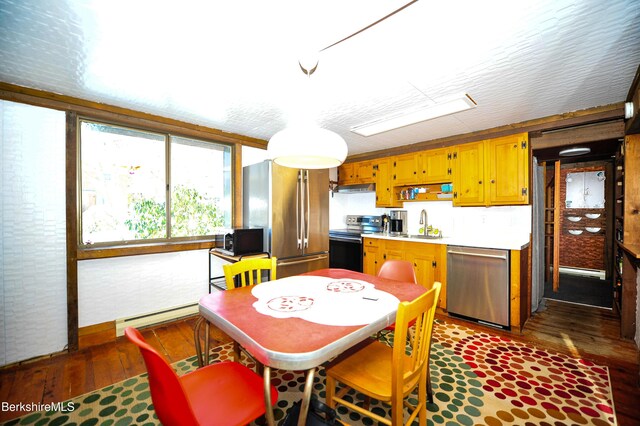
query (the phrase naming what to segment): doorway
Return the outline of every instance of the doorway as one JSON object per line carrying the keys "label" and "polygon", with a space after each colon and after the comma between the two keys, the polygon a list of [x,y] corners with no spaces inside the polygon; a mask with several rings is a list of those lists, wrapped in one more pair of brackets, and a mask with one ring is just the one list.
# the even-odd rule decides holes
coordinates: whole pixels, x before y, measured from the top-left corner
{"label": "doorway", "polygon": [[535,172],[541,175],[535,189],[533,213],[541,217],[534,224],[534,234],[538,230],[539,237],[544,239],[536,255],[542,265],[538,280],[539,290],[538,297],[608,309],[613,309],[612,261],[614,218],[613,208],[614,178],[613,161],[609,155],[599,158],[538,158],[533,151]]}

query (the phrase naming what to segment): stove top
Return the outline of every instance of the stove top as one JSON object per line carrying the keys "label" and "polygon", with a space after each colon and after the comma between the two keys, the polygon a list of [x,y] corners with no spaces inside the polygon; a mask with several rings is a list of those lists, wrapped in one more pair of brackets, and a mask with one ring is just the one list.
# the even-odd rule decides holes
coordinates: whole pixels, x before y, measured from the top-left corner
{"label": "stove top", "polygon": [[358,236],[362,234],[381,232],[383,228],[381,216],[353,215],[348,215],[346,219],[347,227],[346,229],[334,229],[329,231],[329,236]]}

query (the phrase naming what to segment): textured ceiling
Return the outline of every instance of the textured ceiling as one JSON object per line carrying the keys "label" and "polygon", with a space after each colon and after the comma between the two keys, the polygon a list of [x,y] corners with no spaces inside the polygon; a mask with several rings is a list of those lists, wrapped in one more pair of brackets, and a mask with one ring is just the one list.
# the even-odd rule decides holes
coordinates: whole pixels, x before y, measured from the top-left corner
{"label": "textured ceiling", "polygon": [[[66,0],[0,0],[0,81],[124,107],[267,140],[280,129],[299,121],[312,121],[345,137],[353,155],[624,101],[640,61],[640,1],[565,0],[487,1],[419,1],[367,30],[320,53],[318,70],[308,79],[301,71],[297,61],[307,51],[317,51],[355,32],[406,4],[407,0],[258,1]],[[467,92],[478,104],[475,109],[368,137],[353,134],[349,128],[414,107],[428,105],[458,92]]]}

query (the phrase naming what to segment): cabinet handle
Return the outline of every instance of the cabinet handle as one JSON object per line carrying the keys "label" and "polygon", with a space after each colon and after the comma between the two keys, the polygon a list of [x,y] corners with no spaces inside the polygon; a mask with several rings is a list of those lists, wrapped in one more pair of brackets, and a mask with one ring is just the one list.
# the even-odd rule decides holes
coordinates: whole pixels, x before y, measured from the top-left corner
{"label": "cabinet handle", "polygon": [[432,267],[434,267],[435,269],[436,265],[436,261],[432,261]]}
{"label": "cabinet handle", "polygon": [[479,184],[482,184],[482,180],[481,181],[480,179]]}
{"label": "cabinet handle", "polygon": [[493,179],[489,182],[494,183],[495,183],[495,180]]}
{"label": "cabinet handle", "polygon": [[448,168],[447,173],[449,175],[451,175],[451,168]]}

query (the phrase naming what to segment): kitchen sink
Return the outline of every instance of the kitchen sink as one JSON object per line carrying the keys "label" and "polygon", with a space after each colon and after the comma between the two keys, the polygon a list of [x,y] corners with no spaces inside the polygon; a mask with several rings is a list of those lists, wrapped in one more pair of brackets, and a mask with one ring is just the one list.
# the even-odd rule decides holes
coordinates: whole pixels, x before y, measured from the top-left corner
{"label": "kitchen sink", "polygon": [[412,239],[441,239],[442,237],[443,236],[438,236],[419,234],[409,234],[401,236],[404,237]]}

